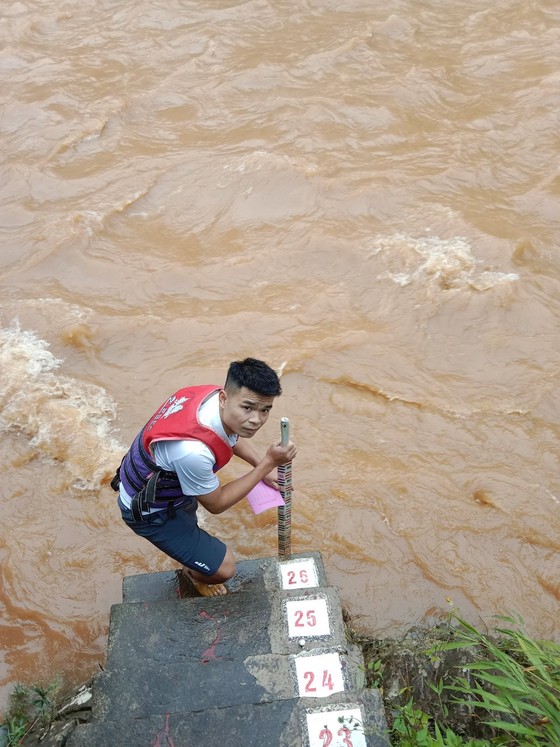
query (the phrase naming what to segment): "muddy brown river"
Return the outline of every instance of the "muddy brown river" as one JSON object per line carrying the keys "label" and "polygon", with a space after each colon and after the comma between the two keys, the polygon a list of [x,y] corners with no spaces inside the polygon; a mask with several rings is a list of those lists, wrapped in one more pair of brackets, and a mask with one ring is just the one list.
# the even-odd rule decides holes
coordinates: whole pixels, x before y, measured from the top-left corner
{"label": "muddy brown river", "polygon": [[[559,434],[560,310],[560,7],[551,0],[376,2],[361,0],[208,0],[121,0],[25,0],[3,3],[0,13],[0,453],[3,465],[0,517],[0,708],[16,681],[35,682],[61,672],[70,684],[79,684],[104,665],[110,605],[120,602],[122,576],[176,567],[122,524],[108,480],[136,431],[168,395],[187,384],[222,383],[229,362],[251,354],[282,372],[283,394],[256,442],[260,451],[279,438],[279,417],[289,417],[299,453],[294,465],[292,550],[321,550],[330,583],[338,588],[356,629],[373,636],[398,636],[414,625],[429,625],[455,606],[472,623],[492,626],[494,614],[519,613],[531,634],[559,640],[560,540]],[[205,525],[231,545],[239,558],[272,556],[277,549],[275,511],[254,516],[245,501],[221,516],[204,516]],[[243,472],[238,461],[222,471],[225,481]]]}

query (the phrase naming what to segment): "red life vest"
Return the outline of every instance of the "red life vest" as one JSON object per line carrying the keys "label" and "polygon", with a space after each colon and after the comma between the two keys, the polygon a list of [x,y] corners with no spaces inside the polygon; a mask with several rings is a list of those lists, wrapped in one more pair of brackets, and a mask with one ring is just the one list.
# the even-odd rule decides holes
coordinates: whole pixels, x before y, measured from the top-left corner
{"label": "red life vest", "polygon": [[166,400],[144,427],[142,440],[144,448],[151,452],[151,443],[162,440],[199,440],[206,444],[213,453],[216,460],[215,472],[228,463],[233,454],[231,446],[210,428],[201,424],[198,418],[198,412],[201,405],[214,393],[222,389],[214,385],[188,387],[181,389]]}
{"label": "red life vest", "polygon": [[141,512],[153,507],[160,507],[178,501],[184,501],[185,497],[176,473],[162,470],[156,464],[150,446],[155,442],[163,440],[200,440],[213,452],[216,462],[213,468],[215,472],[227,464],[233,455],[232,447],[210,428],[200,423],[198,416],[201,405],[213,394],[222,389],[214,385],[185,387],[167,399],[138,434],[123,459],[111,486],[118,491],[120,481],[133,502],[131,507],[136,519],[141,521]]}

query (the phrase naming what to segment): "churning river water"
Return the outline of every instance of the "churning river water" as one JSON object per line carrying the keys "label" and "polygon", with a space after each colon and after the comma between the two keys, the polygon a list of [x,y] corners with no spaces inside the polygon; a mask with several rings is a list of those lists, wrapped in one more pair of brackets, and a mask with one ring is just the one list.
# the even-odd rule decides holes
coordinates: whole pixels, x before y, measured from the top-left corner
{"label": "churning river water", "polygon": [[[16,681],[32,682],[59,672],[78,684],[104,664],[110,605],[120,602],[122,576],[176,567],[122,524],[108,480],[136,431],[168,395],[186,384],[222,383],[229,361],[252,354],[281,371],[284,393],[255,444],[262,452],[279,437],[279,417],[288,416],[299,453],[294,465],[292,550],[321,550],[330,583],[338,587],[355,628],[374,637],[393,636],[440,618],[452,604],[476,625],[491,625],[495,614],[516,612],[532,635],[558,639],[560,586],[559,382],[560,362],[560,7],[555,0],[393,0],[244,0],[15,0],[0,8],[0,285],[1,617],[0,706]],[[204,520],[242,559],[276,553],[276,513],[254,515],[245,501],[230,511]],[[242,463],[224,469],[225,480],[242,473]]]}

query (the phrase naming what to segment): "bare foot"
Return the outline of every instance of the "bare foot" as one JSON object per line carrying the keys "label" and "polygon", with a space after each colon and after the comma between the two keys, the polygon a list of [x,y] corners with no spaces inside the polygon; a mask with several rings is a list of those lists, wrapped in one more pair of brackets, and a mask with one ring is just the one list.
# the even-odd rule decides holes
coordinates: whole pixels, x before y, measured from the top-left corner
{"label": "bare foot", "polygon": [[189,580],[193,585],[198,593],[202,596],[206,597],[227,595],[228,591],[224,584],[207,584],[197,580],[194,577],[189,570],[183,567],[182,572]]}

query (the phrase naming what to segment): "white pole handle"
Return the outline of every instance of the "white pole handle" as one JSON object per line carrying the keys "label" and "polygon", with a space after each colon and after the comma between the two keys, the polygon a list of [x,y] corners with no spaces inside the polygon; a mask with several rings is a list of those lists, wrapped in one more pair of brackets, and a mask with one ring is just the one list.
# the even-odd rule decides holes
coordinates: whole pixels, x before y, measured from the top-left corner
{"label": "white pole handle", "polygon": [[289,419],[283,416],[280,423],[281,433],[281,446],[287,446],[289,439]]}

